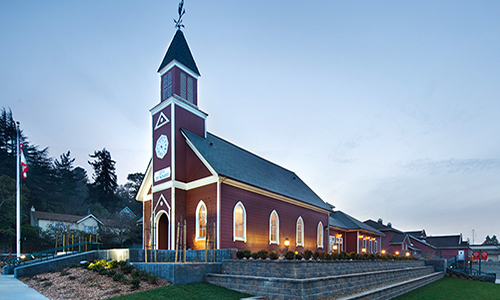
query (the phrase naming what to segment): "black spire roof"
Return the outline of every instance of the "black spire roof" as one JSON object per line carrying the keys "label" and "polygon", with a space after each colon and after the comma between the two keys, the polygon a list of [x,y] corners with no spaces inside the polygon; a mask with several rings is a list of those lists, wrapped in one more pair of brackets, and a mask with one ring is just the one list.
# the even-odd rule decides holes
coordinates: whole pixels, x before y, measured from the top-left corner
{"label": "black spire roof", "polygon": [[183,33],[180,29],[176,31],[174,36],[159,68],[158,72],[162,69],[174,59],[181,63],[195,73],[200,76],[200,74],[185,38]]}

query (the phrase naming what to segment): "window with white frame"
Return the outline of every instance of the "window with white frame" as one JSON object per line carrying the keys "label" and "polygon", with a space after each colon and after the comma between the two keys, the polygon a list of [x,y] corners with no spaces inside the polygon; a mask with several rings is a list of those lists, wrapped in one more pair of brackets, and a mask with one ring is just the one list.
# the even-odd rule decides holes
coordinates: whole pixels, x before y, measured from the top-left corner
{"label": "window with white frame", "polygon": [[373,253],[373,247],[372,249],[373,243],[371,239],[369,242],[369,253]]}
{"label": "window with white frame", "polygon": [[246,242],[246,211],[243,204],[239,201],[235,206],[233,212],[233,241],[242,241]]}
{"label": "window with white frame", "polygon": [[170,70],[163,78],[163,101],[172,95],[172,73]]}
{"label": "window with white frame", "polygon": [[378,253],[378,242],[376,239],[374,242],[374,253]]}
{"label": "window with white frame", "polygon": [[323,248],[323,225],[321,221],[318,223],[317,232],[317,248]]}
{"label": "window with white frame", "polygon": [[195,215],[196,225],[196,240],[205,240],[206,238],[207,213],[207,209],[205,203],[201,200],[200,200],[197,206]]}
{"label": "window with white frame", "polygon": [[279,218],[277,213],[274,209],[270,215],[269,224],[269,238],[270,244],[278,244],[279,246]]}
{"label": "window with white frame", "polygon": [[302,218],[300,216],[297,221],[296,228],[296,245],[299,246],[304,246],[304,223]]}

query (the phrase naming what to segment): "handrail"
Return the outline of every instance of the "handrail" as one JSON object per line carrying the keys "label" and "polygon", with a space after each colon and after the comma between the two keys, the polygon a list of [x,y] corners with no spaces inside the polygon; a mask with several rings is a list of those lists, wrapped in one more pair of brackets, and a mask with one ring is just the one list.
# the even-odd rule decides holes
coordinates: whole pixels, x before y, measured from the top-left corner
{"label": "handrail", "polygon": [[[71,251],[65,251],[65,255],[70,255],[82,252],[90,251],[99,248],[100,243],[96,242],[88,241],[90,242],[84,242],[76,243],[36,252],[27,255],[25,256],[34,259],[32,260],[26,261],[18,257],[7,257],[3,260],[7,265],[12,266],[18,266],[28,264],[39,261],[43,261],[43,258],[49,259],[62,256],[55,254],[59,251],[63,250],[62,251],[71,249]],[[78,249],[82,246],[89,246],[85,247],[85,251],[73,251],[74,247]]]}

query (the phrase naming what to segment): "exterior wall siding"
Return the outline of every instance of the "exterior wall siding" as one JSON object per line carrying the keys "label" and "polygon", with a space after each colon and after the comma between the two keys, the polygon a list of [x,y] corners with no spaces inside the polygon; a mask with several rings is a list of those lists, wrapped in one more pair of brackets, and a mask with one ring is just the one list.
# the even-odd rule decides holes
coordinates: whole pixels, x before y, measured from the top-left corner
{"label": "exterior wall siding", "polygon": [[[196,241],[196,208],[201,200],[205,203],[207,210],[207,233],[214,242],[216,237],[213,237],[214,225],[217,221],[217,189],[216,184],[212,184],[205,186],[187,191],[186,204],[186,216],[188,231],[187,229],[188,234],[187,247],[192,249],[199,250],[205,249],[205,241]],[[207,248],[211,248],[209,244]]]}
{"label": "exterior wall siding", "polygon": [[[327,235],[328,214],[319,212],[298,206],[268,197],[225,184],[221,184],[221,248],[228,248],[247,249],[253,251],[257,251],[261,249],[277,250],[281,253],[285,250],[284,243],[286,236],[290,241],[289,250],[301,252],[305,250],[318,251],[326,251],[328,242]],[[246,209],[246,227],[247,241],[233,241],[233,210],[236,204],[241,201]],[[270,245],[269,240],[269,219],[270,215],[273,210],[277,211],[279,219],[279,245]],[[304,224],[304,246],[296,246],[296,225],[298,217],[302,217]],[[317,249],[317,227],[320,221],[324,224],[323,242],[324,248]]]}

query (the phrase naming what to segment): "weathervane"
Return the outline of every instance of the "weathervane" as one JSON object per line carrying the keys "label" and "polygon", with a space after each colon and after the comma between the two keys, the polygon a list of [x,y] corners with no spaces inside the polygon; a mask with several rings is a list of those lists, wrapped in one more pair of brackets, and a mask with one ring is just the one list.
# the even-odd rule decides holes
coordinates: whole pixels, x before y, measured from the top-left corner
{"label": "weathervane", "polygon": [[183,9],[184,1],[185,0],[181,0],[179,4],[178,10],[179,16],[178,20],[174,19],[175,27],[178,29],[183,28],[184,26],[182,23],[182,18],[185,13],[185,9]]}

